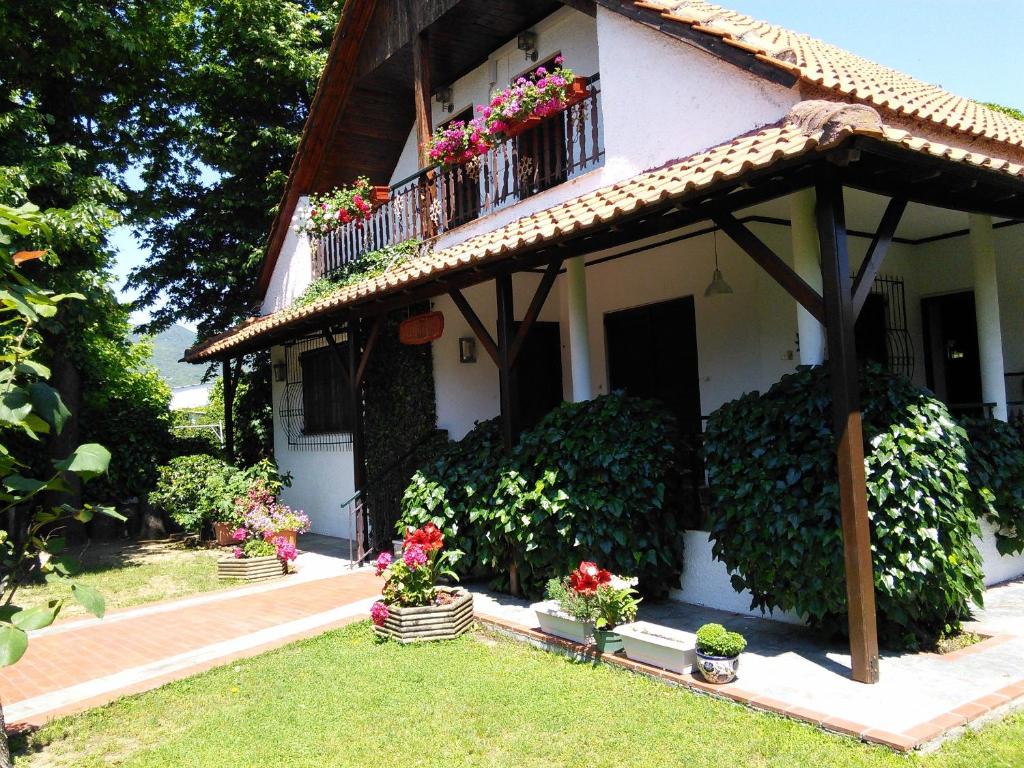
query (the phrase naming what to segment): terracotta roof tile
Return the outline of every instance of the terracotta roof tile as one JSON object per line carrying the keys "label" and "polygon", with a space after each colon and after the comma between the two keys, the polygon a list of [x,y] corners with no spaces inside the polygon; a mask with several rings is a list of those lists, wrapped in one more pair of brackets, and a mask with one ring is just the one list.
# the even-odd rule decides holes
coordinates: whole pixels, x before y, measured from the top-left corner
{"label": "terracotta roof tile", "polygon": [[689,25],[695,30],[721,38],[731,45],[756,54],[758,59],[793,73],[806,82],[820,86],[848,98],[856,99],[910,118],[925,120],[950,129],[1024,148],[1024,123],[977,103],[822,41],[702,0],[661,0],[661,2],[634,2],[635,6],[660,13],[665,20]]}
{"label": "terracotta roof tile", "polygon": [[947,145],[882,123],[877,112],[868,107],[834,102],[811,101],[795,105],[787,118],[779,123],[739,137],[672,164],[572,199],[440,251],[429,251],[395,267],[383,275],[352,286],[344,287],[329,296],[300,308],[283,310],[267,316],[249,319],[232,330],[199,344],[185,355],[190,362],[202,362],[271,331],[337,309],[358,300],[441,274],[458,266],[495,259],[537,241],[551,239],[561,233],[605,225],[638,208],[653,205],[667,198],[679,198],[729,178],[740,178],[751,171],[769,167],[775,162],[829,147],[853,134],[872,136],[907,149],[1005,173],[1024,180],[1024,165]]}

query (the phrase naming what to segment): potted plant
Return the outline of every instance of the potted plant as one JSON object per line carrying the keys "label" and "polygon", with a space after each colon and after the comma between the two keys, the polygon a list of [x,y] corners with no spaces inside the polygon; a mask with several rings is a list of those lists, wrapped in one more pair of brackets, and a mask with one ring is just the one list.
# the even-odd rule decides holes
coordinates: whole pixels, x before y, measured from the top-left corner
{"label": "potted plant", "polygon": [[486,153],[490,148],[489,134],[482,118],[475,118],[468,122],[457,120],[437,129],[427,144],[428,157],[447,169],[466,163],[475,158]]}
{"label": "potted plant", "polygon": [[662,626],[648,622],[639,621],[619,626],[617,632],[622,638],[624,652],[629,659],[672,671],[680,674],[691,671],[695,663],[695,645],[696,639],[693,633]]}
{"label": "potted plant", "polygon": [[397,558],[383,551],[376,560],[376,573],[385,580],[381,599],[373,604],[370,614],[377,635],[404,643],[455,638],[465,632],[471,625],[473,616],[472,595],[463,589],[443,587],[436,584],[438,577],[456,578],[450,566],[462,553],[453,549],[443,553],[444,539],[442,532],[431,522],[419,528],[408,530],[403,540],[402,554]]}
{"label": "potted plant", "polygon": [[703,676],[709,683],[721,684],[730,682],[736,678],[740,654],[746,648],[746,640],[741,634],[727,630],[720,624],[710,623],[702,626],[696,633],[696,646],[697,666]]}
{"label": "potted plant", "polygon": [[270,532],[260,532],[245,526],[240,526],[231,534],[235,545],[230,557],[223,557],[217,561],[218,579],[238,579],[246,581],[258,581],[285,575],[288,571],[288,563],[296,558],[296,548],[280,537]]}
{"label": "potted plant", "polygon": [[366,177],[359,177],[352,185],[337,187],[326,194],[311,194],[305,218],[299,229],[316,239],[321,238],[349,223],[354,222],[359,226],[370,217],[375,204],[382,199],[386,202],[389,191],[387,187],[374,187]]}
{"label": "potted plant", "polygon": [[538,124],[545,118],[557,113],[587,96],[586,78],[577,78],[571,69],[563,66],[564,59],[560,56],[555,59],[556,69],[550,72],[544,67],[539,67],[527,77],[521,77],[511,86],[495,94],[488,105],[478,110],[489,133],[497,137],[512,138]]}
{"label": "potted plant", "polygon": [[592,643],[602,652],[613,653],[622,649],[622,639],[614,630],[618,625],[633,621],[637,613],[639,602],[634,587],[635,581],[616,577],[592,562],[584,561],[567,578],[550,580],[546,589],[547,601],[534,606],[542,630],[556,636],[582,643]]}
{"label": "potted plant", "polygon": [[251,530],[264,534],[269,533],[282,538],[294,548],[297,544],[297,535],[308,532],[311,526],[310,519],[305,513],[278,502],[272,489],[265,482],[257,481],[250,487],[245,496],[235,500],[233,519],[237,521],[235,527],[242,525]]}

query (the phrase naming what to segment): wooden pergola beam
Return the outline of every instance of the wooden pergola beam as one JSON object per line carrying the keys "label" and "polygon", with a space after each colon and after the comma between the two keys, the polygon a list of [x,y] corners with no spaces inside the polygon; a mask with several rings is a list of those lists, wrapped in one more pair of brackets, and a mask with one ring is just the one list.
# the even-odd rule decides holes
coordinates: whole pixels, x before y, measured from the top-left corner
{"label": "wooden pergola beam", "polygon": [[505,448],[511,450],[518,438],[522,427],[519,410],[518,382],[511,352],[514,338],[514,302],[512,274],[508,272],[497,276],[495,280],[497,311],[497,341],[499,365],[499,388],[502,423],[502,432]]}
{"label": "wooden pergola beam", "polygon": [[510,364],[514,365],[529,333],[536,321],[562,267],[563,259],[557,257],[547,267],[515,336],[510,351]]}
{"label": "wooden pergola beam", "polygon": [[384,323],[385,315],[379,315],[373,320],[356,372],[355,381],[356,387],[361,387],[364,381],[366,370],[371,353],[378,339]]}
{"label": "wooden pergola beam", "polygon": [[367,519],[367,500],[365,496],[368,482],[365,460],[365,442],[363,412],[362,389],[358,377],[361,359],[360,350],[360,320],[353,317],[348,324],[348,371],[350,403],[352,418],[351,432],[352,442],[354,490],[362,496],[362,514],[357,515],[355,536],[357,548],[357,559],[361,561],[368,551],[369,543]]}
{"label": "wooden pergola beam", "polygon": [[870,523],[868,515],[862,422],[859,401],[858,369],[854,331],[856,316],[853,306],[842,183],[838,168],[824,168],[816,186],[818,227],[823,281],[823,298],[826,320],[834,428],[837,441],[837,461],[848,608],[852,677],[859,682],[874,683],[879,680],[879,664]]}
{"label": "wooden pergola beam", "polygon": [[450,289],[448,294],[467,322],[477,338],[495,364],[500,368],[501,362],[497,344],[462,293],[457,289]]}
{"label": "wooden pergola beam", "polygon": [[731,212],[722,211],[713,213],[712,218],[719,227],[767,273],[814,317],[824,324],[825,314],[821,296],[786,263],[744,225],[737,221]]}
{"label": "wooden pergola beam", "polygon": [[894,237],[897,228],[908,203],[907,197],[895,197],[890,199],[867,253],[860,266],[852,288],[852,306],[855,320],[859,316],[877,274]]}

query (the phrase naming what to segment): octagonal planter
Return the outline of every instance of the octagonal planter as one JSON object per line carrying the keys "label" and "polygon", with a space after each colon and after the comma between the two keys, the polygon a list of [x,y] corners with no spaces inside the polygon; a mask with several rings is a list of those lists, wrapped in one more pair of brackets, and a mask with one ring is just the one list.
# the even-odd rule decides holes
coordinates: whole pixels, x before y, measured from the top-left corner
{"label": "octagonal planter", "polygon": [[438,592],[451,595],[454,599],[447,604],[413,607],[387,606],[390,614],[382,626],[374,626],[375,633],[379,636],[393,639],[402,643],[422,641],[454,639],[467,631],[473,623],[473,608],[472,595],[464,590],[457,588],[438,588]]}
{"label": "octagonal planter", "polygon": [[274,555],[262,557],[248,558],[238,558],[230,557],[220,558],[217,562],[217,574],[219,579],[227,579],[247,581],[260,581],[280,577],[287,573],[287,563]]}

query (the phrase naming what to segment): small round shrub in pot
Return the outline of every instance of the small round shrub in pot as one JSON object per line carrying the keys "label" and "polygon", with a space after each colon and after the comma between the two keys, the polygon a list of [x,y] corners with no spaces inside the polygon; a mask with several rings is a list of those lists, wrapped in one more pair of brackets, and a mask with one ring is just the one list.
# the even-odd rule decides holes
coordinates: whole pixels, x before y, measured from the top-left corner
{"label": "small round shrub in pot", "polygon": [[738,669],[739,657],[746,646],[746,640],[741,634],[727,630],[721,624],[709,623],[702,626],[696,633],[696,646],[697,666],[705,680],[714,684],[724,684],[734,680]]}

